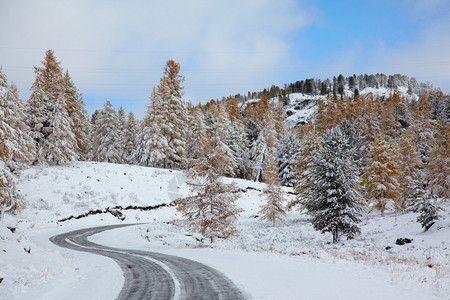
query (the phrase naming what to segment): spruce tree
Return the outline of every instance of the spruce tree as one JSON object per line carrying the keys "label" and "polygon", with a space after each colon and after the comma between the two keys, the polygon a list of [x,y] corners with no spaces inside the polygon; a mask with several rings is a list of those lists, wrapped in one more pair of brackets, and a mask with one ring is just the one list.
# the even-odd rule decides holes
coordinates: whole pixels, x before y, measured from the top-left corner
{"label": "spruce tree", "polygon": [[166,138],[168,143],[168,147],[166,150],[166,157],[164,165],[167,164],[172,167],[183,165],[185,161],[186,123],[187,125],[185,103],[182,97],[184,93],[182,85],[181,85],[184,80],[184,76],[180,75],[180,64],[173,61],[174,60],[168,60],[164,69],[164,77],[160,79],[160,84],[157,90],[156,97],[160,97],[164,109],[159,112],[165,115],[163,117],[166,126],[162,127],[163,134]]}
{"label": "spruce tree", "polygon": [[279,141],[276,153],[276,159],[278,167],[278,172],[280,179],[280,183],[283,185],[292,187],[295,181],[293,177],[293,173],[294,165],[301,150],[299,142],[296,136],[292,131],[288,131],[286,135]]}
{"label": "spruce tree", "polygon": [[76,139],[72,129],[72,119],[70,119],[67,111],[65,97],[59,97],[55,103],[51,120],[51,129],[47,138],[47,147],[42,149],[41,150],[41,156],[47,161],[52,161],[58,164],[62,162],[72,161],[78,159],[78,155],[75,149],[77,149]]}
{"label": "spruce tree", "polygon": [[121,163],[121,148],[119,145],[120,141],[120,137],[118,129],[119,127],[119,120],[116,111],[108,99],[102,109],[98,111],[97,118],[92,133],[92,142],[91,159],[100,162]]}
{"label": "spruce tree", "polygon": [[30,132],[29,128],[26,124],[26,116],[25,116],[23,103],[19,96],[17,88],[13,83],[9,87],[6,76],[0,68],[0,109],[2,112],[3,129],[8,131],[4,133],[5,137],[1,146],[3,148],[4,160],[11,172],[15,173],[34,160],[35,152],[35,146],[34,141],[30,136]]}
{"label": "spruce tree", "polygon": [[199,107],[192,109],[190,118],[188,136],[186,144],[186,154],[188,159],[199,159],[203,153],[203,150],[207,141],[207,130],[205,122],[205,116]]}
{"label": "spruce tree", "polygon": [[314,228],[323,232],[331,232],[333,237],[333,243],[338,242],[341,235],[346,235],[350,238],[360,233],[360,229],[357,224],[361,221],[359,219],[361,208],[361,197],[358,191],[358,178],[355,166],[351,158],[353,155],[353,150],[350,146],[348,137],[343,133],[339,127],[327,131],[322,140],[322,149],[316,152],[312,158],[314,167],[311,175],[314,181],[311,198],[307,199],[303,203],[308,212],[313,218],[313,224]]}
{"label": "spruce tree", "polygon": [[148,166],[161,166],[165,167],[165,162],[168,157],[166,153],[169,153],[169,145],[168,136],[164,134],[168,127],[165,117],[167,115],[163,112],[167,111],[165,104],[157,94],[159,91],[160,87],[157,89],[154,88],[151,96],[151,105],[147,107],[147,111],[143,121],[141,130],[137,136],[137,143],[136,148],[132,156],[132,161],[137,164]]}
{"label": "spruce tree", "polygon": [[436,127],[434,131],[433,147],[429,153],[428,163],[426,167],[426,177],[428,181],[430,191],[435,195],[447,200],[450,200],[450,122],[446,122],[440,119],[438,119],[436,123]]}
{"label": "spruce tree", "polygon": [[230,134],[229,130],[231,123],[229,119],[224,106],[222,103],[218,103],[216,109],[214,116],[214,126],[213,137],[216,143],[216,147],[220,148],[223,155],[227,156],[226,160],[230,163],[221,167],[226,171],[225,176],[233,176],[237,165],[232,151],[229,146],[230,142]]}
{"label": "spruce tree", "polygon": [[411,130],[407,129],[404,133],[401,138],[399,145],[399,174],[398,178],[399,184],[399,188],[401,193],[399,201],[399,208],[403,210],[407,208],[409,204],[408,201],[409,196],[414,192],[413,188],[414,182],[420,175],[420,171],[423,167],[422,161],[420,159],[420,155],[418,151],[416,146],[413,141],[413,136]]}
{"label": "spruce tree", "polygon": [[122,141],[123,139],[123,161],[128,164],[132,163],[132,155],[135,150],[137,146],[137,132],[139,131],[139,127],[138,122],[135,118],[133,112],[130,112],[124,127]]}

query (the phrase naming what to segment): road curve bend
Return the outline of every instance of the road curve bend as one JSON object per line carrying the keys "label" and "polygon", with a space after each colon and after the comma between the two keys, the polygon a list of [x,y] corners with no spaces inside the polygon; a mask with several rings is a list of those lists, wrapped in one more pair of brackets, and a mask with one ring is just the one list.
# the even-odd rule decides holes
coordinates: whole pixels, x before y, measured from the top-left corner
{"label": "road curve bend", "polygon": [[240,290],[222,273],[210,267],[195,261],[180,257],[153,252],[113,248],[97,244],[89,241],[87,237],[104,231],[138,224],[120,224],[82,229],[65,233],[51,237],[50,241],[58,246],[70,249],[104,256],[113,259],[122,269],[125,281],[117,299],[227,299],[237,300],[244,298]]}

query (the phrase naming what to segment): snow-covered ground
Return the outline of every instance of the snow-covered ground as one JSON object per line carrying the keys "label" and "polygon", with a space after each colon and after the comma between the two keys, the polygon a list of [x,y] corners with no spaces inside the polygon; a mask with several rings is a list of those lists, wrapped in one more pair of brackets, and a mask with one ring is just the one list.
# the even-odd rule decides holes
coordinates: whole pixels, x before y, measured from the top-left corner
{"label": "snow-covered ground", "polygon": [[[257,299],[450,299],[450,204],[445,205],[444,218],[424,234],[416,220],[417,214],[410,213],[397,215],[392,213],[383,218],[375,213],[363,217],[362,236],[335,245],[330,243],[332,236],[315,231],[304,214],[296,211],[290,212],[284,223],[275,226],[259,220],[257,213],[263,200],[259,195],[265,184],[236,180],[239,186],[246,190],[236,204],[244,210],[237,224],[240,234],[227,240],[218,239],[212,245],[170,223],[181,216],[173,206],[150,211],[124,210],[125,222],[109,214],[99,214],[76,220],[56,222],[61,219],[82,214],[88,211],[121,205],[151,206],[163,203],[169,204],[174,196],[188,194],[180,172],[142,167],[89,162],[78,162],[66,166],[34,167],[23,172],[19,186],[27,206],[15,215],[7,214],[0,228],[0,279],[0,299],[113,299],[121,289],[123,278],[120,268],[110,259],[60,248],[49,242],[48,238],[55,234],[86,227],[110,224],[142,222],[146,224],[109,231],[92,237],[93,241],[111,246],[162,252],[194,259],[218,269],[230,277],[248,298]],[[396,238],[413,238],[412,243],[401,246],[395,244]],[[6,226],[15,229],[13,234]]]}

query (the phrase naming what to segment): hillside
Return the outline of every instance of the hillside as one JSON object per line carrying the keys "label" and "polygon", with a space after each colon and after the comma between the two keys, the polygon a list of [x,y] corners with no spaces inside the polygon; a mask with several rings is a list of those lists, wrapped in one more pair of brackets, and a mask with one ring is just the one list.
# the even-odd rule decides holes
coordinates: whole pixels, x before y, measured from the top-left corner
{"label": "hillside", "polygon": [[321,80],[319,79],[307,79],[286,85],[282,88],[275,86],[259,92],[248,93],[247,98],[240,95],[233,96],[241,101],[241,107],[244,108],[247,102],[257,102],[264,92],[275,102],[281,101],[285,104],[284,109],[286,116],[286,124],[291,127],[296,127],[307,122],[312,119],[317,109],[317,100],[320,99],[324,100],[329,96],[352,99],[356,96],[367,98],[373,97],[375,99],[379,98],[386,99],[394,93],[411,101],[417,101],[422,94],[439,93],[440,89],[435,87],[429,83],[419,83],[414,77],[410,78],[408,76],[397,74],[388,76],[383,74],[366,75],[356,75],[345,77],[341,75],[332,79]]}
{"label": "hillside", "polygon": [[[0,299],[26,299],[34,295],[41,295],[41,299],[56,299],[63,296],[72,299],[83,299],[95,292],[96,299],[111,299],[121,286],[120,269],[110,261],[58,248],[47,240],[53,234],[94,225],[143,222],[148,223],[132,228],[109,232],[93,237],[95,242],[112,246],[155,251],[187,257],[203,262],[224,272],[250,297],[257,299],[292,299],[292,295],[303,295],[309,299],[331,299],[338,293],[348,299],[443,299],[450,293],[450,239],[449,204],[444,202],[444,218],[425,233],[417,222],[415,213],[390,214],[381,218],[378,213],[364,214],[361,236],[331,245],[331,236],[314,230],[305,212],[291,211],[284,222],[275,226],[259,220],[258,213],[263,200],[260,194],[266,184],[237,179],[225,179],[237,183],[242,192],[237,204],[243,211],[237,223],[239,235],[225,240],[219,239],[213,244],[170,223],[181,216],[172,205],[149,211],[119,209],[125,217],[124,222],[109,213],[101,213],[58,223],[61,219],[108,207],[135,205],[143,207],[170,203],[175,195],[187,195],[188,191],[181,172],[152,168],[91,162],[78,162],[62,166],[30,168],[23,173],[18,187],[25,198],[27,205],[23,210],[5,216],[5,223],[14,233],[2,226],[0,234],[0,277],[5,278],[0,285]],[[397,238],[412,238],[411,244],[396,245]],[[105,290],[95,288],[105,284],[118,287]],[[289,188],[284,188],[286,199],[292,199]],[[327,281],[327,289],[322,288],[322,281]]]}

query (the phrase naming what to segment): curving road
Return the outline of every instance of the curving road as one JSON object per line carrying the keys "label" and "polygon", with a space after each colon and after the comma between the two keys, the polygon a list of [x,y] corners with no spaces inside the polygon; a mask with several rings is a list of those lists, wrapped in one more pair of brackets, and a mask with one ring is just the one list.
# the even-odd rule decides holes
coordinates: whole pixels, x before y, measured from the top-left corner
{"label": "curving road", "polygon": [[50,241],[59,246],[78,251],[87,252],[108,257],[116,261],[121,268],[125,278],[125,283],[117,299],[237,299],[245,299],[239,290],[225,275],[214,269],[198,262],[183,258],[159,253],[135,250],[129,250],[113,248],[89,242],[87,237],[104,231],[137,224],[127,224],[125,225],[114,225],[90,228],[73,231],[51,237]]}

